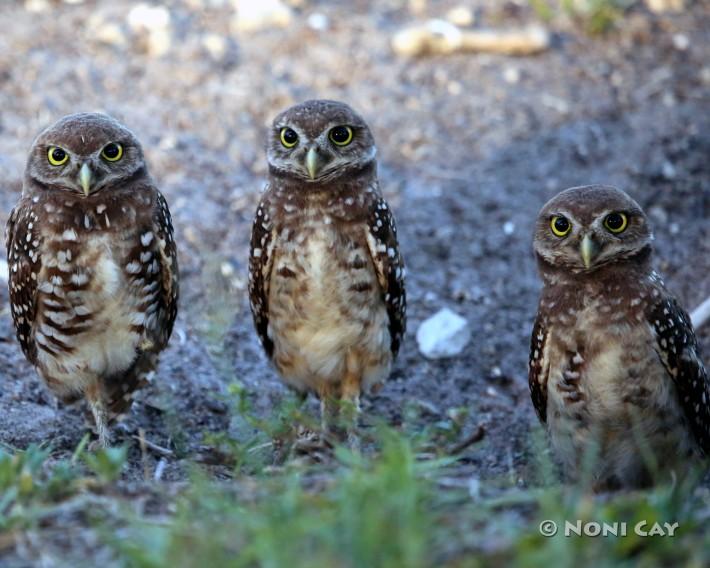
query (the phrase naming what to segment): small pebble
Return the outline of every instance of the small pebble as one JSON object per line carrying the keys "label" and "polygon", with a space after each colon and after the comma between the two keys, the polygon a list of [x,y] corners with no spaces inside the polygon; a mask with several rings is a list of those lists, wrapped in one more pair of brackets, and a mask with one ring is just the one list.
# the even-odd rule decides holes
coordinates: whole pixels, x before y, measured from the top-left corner
{"label": "small pebble", "polygon": [[237,6],[237,14],[233,26],[236,32],[252,32],[270,28],[285,28],[292,22],[292,10],[280,0],[263,0],[259,1],[247,0],[238,0],[236,4]]}
{"label": "small pebble", "polygon": [[662,174],[665,179],[670,180],[674,179],[676,176],[676,168],[671,162],[666,160],[662,166]]}
{"label": "small pebble", "polygon": [[474,22],[475,17],[473,11],[469,6],[459,5],[449,10],[446,14],[446,20],[455,25],[464,27],[471,26]]}
{"label": "small pebble", "polygon": [[506,82],[510,84],[517,84],[520,80],[521,74],[518,68],[512,67],[506,67],[503,73],[503,77]]}
{"label": "small pebble", "polygon": [[681,34],[674,34],[673,37],[673,41],[674,47],[680,51],[686,51],[690,45],[690,41],[687,35]]}
{"label": "small pebble", "polygon": [[318,12],[314,12],[308,16],[307,21],[308,26],[312,29],[316,31],[324,31],[328,29],[329,25],[329,21],[327,17],[323,14]]}

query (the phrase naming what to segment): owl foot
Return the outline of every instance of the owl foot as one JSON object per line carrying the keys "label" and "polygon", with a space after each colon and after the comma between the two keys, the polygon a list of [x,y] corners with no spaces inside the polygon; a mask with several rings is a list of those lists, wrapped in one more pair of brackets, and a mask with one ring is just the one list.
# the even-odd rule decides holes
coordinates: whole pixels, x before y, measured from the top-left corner
{"label": "owl foot", "polygon": [[359,453],[361,448],[361,439],[359,433],[354,429],[347,431],[346,438],[346,442],[349,449],[353,452]]}
{"label": "owl foot", "polygon": [[290,452],[291,456],[295,458],[306,458],[310,461],[318,463],[325,461],[332,453],[333,446],[326,436],[318,432],[303,427],[299,427],[296,439],[291,447]]}
{"label": "owl foot", "polygon": [[94,421],[95,430],[97,434],[99,447],[108,449],[111,445],[111,437],[108,425],[109,423],[109,417],[108,412],[101,396],[100,388],[97,387],[86,389],[86,396]]}

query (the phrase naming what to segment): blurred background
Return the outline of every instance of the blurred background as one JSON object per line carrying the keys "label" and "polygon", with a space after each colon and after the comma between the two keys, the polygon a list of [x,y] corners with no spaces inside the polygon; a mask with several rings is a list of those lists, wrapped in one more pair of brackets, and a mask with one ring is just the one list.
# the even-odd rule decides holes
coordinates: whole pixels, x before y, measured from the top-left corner
{"label": "blurred background", "polygon": [[[423,425],[454,423],[465,436],[483,425],[486,437],[462,462],[460,473],[528,485],[531,465],[529,435],[536,422],[527,393],[528,343],[539,287],[531,251],[531,225],[543,203],[562,188],[593,183],[617,184],[642,204],[655,226],[658,266],[685,307],[691,310],[710,294],[710,4],[689,0],[372,0],[177,0],[170,2],[66,0],[2,0],[0,10],[0,224],[18,199],[26,154],[36,133],[66,113],[103,110],[128,125],[143,143],[150,171],[170,204],[179,246],[182,282],[181,314],[155,383],[143,393],[125,427],[128,434],[141,430],[155,443],[191,455],[203,450],[205,435],[225,432],[238,441],[245,427],[222,397],[231,388],[244,393],[256,411],[268,415],[284,394],[253,333],[246,295],[247,246],[252,216],[266,175],[265,130],[278,111],[308,98],[331,98],[347,102],[368,120],[378,144],[380,183],[395,212],[408,273],[409,336],[390,383],[365,405],[365,412],[396,426],[406,421],[406,408],[414,407]],[[71,453],[83,434],[83,419],[75,408],[56,408],[21,355],[10,321],[5,286],[0,289],[0,366],[4,378],[0,401],[0,438],[14,448],[50,437],[58,454]],[[417,348],[414,333],[421,322],[446,306],[466,319],[471,338],[464,350],[445,360],[428,360]],[[164,458],[165,479],[184,479],[186,469],[180,460],[158,455],[142,456],[134,447],[129,453],[128,476],[141,477],[146,458],[152,467]],[[704,359],[710,359],[710,330],[699,332]]]}

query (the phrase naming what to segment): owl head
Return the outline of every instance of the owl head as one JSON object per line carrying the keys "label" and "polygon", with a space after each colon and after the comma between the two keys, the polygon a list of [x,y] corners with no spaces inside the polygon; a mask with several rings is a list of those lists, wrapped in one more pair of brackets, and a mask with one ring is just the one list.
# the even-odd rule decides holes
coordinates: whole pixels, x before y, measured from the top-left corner
{"label": "owl head", "polygon": [[631,259],[646,258],[650,253],[653,236],[646,216],[638,204],[623,191],[609,186],[593,185],[570,188],[560,193],[544,205],[537,219],[534,236],[534,250],[542,265],[565,269],[577,273],[593,272],[601,267]]}
{"label": "owl head", "polygon": [[357,173],[375,166],[376,146],[369,128],[363,119],[346,104],[327,100],[311,100],[294,106],[280,113],[274,120],[268,136],[267,147],[267,157],[271,175],[296,179],[300,181],[317,184]]}
{"label": "owl head", "polygon": [[25,183],[26,190],[58,190],[81,194],[87,197],[107,187],[113,187],[132,178],[139,172],[145,172],[145,164],[141,145],[131,131],[109,116],[98,113],[80,113],[66,116],[40,133],[35,139],[29,154],[25,172],[26,179],[35,183]]}

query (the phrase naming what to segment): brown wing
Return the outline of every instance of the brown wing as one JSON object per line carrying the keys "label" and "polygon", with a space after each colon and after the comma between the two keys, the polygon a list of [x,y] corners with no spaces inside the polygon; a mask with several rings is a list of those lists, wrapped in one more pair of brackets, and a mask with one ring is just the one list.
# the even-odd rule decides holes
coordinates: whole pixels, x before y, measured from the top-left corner
{"label": "brown wing", "polygon": [[104,393],[111,418],[126,412],[131,405],[133,393],[147,382],[147,377],[157,363],[157,354],[167,346],[177,316],[179,289],[178,261],[171,216],[166,200],[156,188],[155,203],[153,210],[139,227],[127,258],[126,277],[135,292],[141,296],[140,308],[144,315],[142,322],[137,319],[134,329],[144,339],[130,368],[115,376],[103,378]]}
{"label": "brown wing", "polygon": [[[153,325],[146,325],[147,332],[151,334],[151,339],[157,342],[159,349],[163,349],[167,344],[171,334],[177,314],[179,293],[179,273],[177,253],[171,215],[166,201],[162,194],[156,190],[157,195],[155,207],[153,213],[153,231],[156,237],[152,250],[156,264],[151,265],[151,275],[157,283],[157,292],[151,298],[151,303],[148,308],[149,313],[155,313],[155,320]],[[141,235],[141,245],[145,244],[146,237]]]}
{"label": "brown wing", "polygon": [[548,332],[544,324],[544,318],[538,313],[532,332],[529,362],[529,387],[533,404],[539,419],[542,423],[546,423],[547,401],[547,387],[549,368],[546,355],[546,347]]}
{"label": "brown wing", "polygon": [[249,285],[248,289],[251,309],[256,330],[263,347],[268,357],[272,356],[274,347],[272,339],[268,336],[269,315],[268,302],[270,277],[273,261],[273,226],[269,212],[269,201],[265,196],[258,205],[252,228],[249,264]]}
{"label": "brown wing", "polygon": [[38,214],[35,210],[31,199],[22,199],[12,211],[6,227],[6,244],[9,275],[9,289],[12,318],[21,347],[28,360],[34,364],[37,356],[37,348],[32,335],[32,327],[36,316],[37,306],[37,278],[41,265],[40,249],[41,243]]}
{"label": "brown wing", "polygon": [[710,386],[706,370],[700,357],[696,338],[689,316],[673,297],[668,297],[650,308],[647,314],[647,318],[655,333],[657,342],[656,350],[667,371],[676,385],[680,403],[697,441],[705,454],[710,454]]}
{"label": "brown wing", "polygon": [[387,309],[391,342],[391,351],[395,357],[400,348],[406,328],[406,308],[405,273],[404,263],[399,250],[395,221],[387,202],[375,191],[367,195],[372,195],[368,217],[368,241],[369,251],[376,270],[378,279]]}

